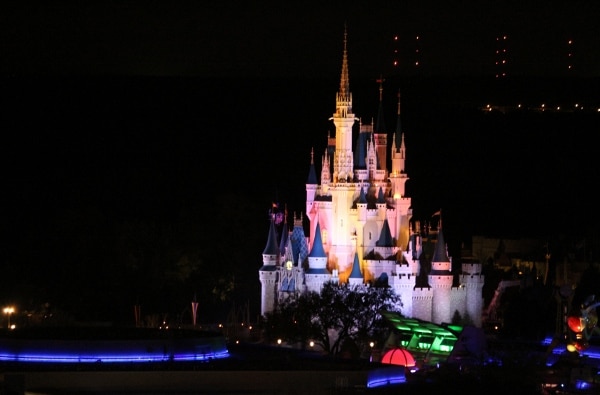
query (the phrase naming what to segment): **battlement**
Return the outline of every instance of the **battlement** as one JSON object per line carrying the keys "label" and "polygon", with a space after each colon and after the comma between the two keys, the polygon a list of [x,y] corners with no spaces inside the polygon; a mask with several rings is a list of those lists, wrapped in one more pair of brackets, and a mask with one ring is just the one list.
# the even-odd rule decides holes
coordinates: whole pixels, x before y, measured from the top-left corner
{"label": "battlement", "polygon": [[453,276],[451,275],[444,275],[440,276],[436,275],[430,275],[429,278],[429,285],[434,288],[451,288],[453,281]]}

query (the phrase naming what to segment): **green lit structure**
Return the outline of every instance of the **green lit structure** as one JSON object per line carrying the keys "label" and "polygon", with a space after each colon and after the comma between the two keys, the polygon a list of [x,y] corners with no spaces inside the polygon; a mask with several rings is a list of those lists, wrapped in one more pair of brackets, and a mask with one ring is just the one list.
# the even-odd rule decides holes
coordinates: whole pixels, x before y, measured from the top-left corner
{"label": "green lit structure", "polygon": [[389,323],[392,331],[385,344],[386,349],[398,347],[408,350],[414,357],[418,364],[425,365],[430,365],[446,361],[450,355],[464,328],[458,325],[448,325],[444,324],[440,325],[417,319],[404,317],[395,312],[383,312],[382,315]]}

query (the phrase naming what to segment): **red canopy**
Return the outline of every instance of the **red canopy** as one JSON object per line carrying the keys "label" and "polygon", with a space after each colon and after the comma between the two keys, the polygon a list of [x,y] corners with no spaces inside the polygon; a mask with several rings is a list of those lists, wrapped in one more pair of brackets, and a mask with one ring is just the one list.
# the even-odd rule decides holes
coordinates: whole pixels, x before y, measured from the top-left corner
{"label": "red canopy", "polygon": [[404,349],[400,348],[395,348],[386,352],[382,358],[381,363],[398,365],[408,367],[412,367],[416,365],[415,360],[411,353]]}

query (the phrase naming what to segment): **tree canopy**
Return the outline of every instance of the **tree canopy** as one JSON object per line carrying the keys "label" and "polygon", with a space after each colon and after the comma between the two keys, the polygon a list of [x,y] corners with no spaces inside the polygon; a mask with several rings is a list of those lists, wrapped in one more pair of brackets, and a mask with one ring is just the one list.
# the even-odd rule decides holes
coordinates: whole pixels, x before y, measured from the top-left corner
{"label": "tree canopy", "polygon": [[335,356],[346,347],[356,350],[367,350],[371,341],[382,341],[387,331],[387,326],[381,314],[382,311],[397,311],[401,306],[400,298],[389,286],[351,285],[327,282],[319,293],[313,291],[301,294],[290,295],[282,300],[273,311],[265,316],[263,331],[267,342],[279,339],[305,347],[310,341],[327,353]]}

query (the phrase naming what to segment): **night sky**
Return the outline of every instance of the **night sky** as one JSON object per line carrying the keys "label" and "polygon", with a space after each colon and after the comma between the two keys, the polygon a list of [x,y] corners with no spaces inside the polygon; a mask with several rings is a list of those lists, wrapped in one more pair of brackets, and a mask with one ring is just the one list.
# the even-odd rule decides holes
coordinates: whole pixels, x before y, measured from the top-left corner
{"label": "night sky", "polygon": [[[114,314],[127,320],[133,303],[146,304],[149,311],[179,312],[195,292],[208,301],[221,277],[205,274],[215,265],[236,278],[236,300],[258,303],[258,274],[267,232],[266,213],[273,199],[289,206],[290,212],[304,211],[305,182],[312,148],[320,159],[329,132],[339,83],[344,23],[347,27],[351,91],[354,95],[354,112],[368,123],[376,115],[378,100],[377,78],[383,74],[387,130],[394,131],[397,90],[402,91],[402,125],[406,134],[408,186],[416,218],[427,219],[441,207],[447,236],[454,249],[475,234],[499,237],[582,238],[596,232],[598,217],[594,193],[598,176],[595,137],[600,125],[599,107],[600,33],[600,4],[592,1],[550,2],[477,2],[471,6],[450,4],[434,7],[437,2],[358,2],[351,6],[279,2],[99,1],[81,3],[24,1],[0,5],[0,86],[3,95],[1,161],[4,204],[1,211],[4,246],[0,252],[4,272],[0,302],[36,306],[47,299],[74,310],[99,310],[98,319]],[[527,111],[483,113],[477,109],[487,103],[570,109],[577,102],[586,109],[577,112]],[[494,80],[495,37],[509,35],[508,78]],[[202,263],[203,273],[178,284],[175,266],[165,268],[159,262],[181,262],[183,258]],[[413,67],[416,34],[420,37],[419,69]],[[566,39],[574,39],[573,58],[568,60]],[[167,278],[168,286],[156,279]]]}

